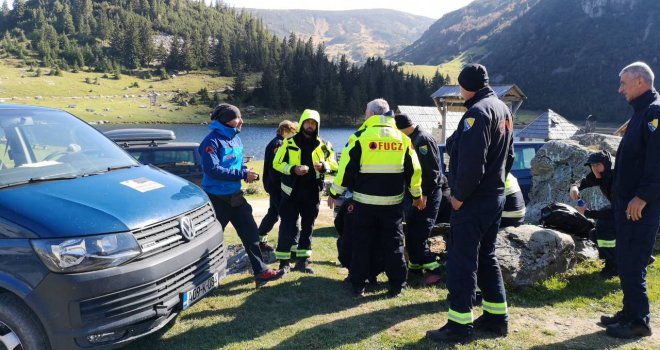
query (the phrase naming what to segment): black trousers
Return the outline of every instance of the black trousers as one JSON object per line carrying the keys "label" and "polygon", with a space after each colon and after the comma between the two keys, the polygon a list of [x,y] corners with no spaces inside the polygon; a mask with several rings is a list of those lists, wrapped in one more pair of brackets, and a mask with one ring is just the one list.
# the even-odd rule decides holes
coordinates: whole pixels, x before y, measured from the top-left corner
{"label": "black trousers", "polygon": [[[335,227],[339,235],[337,242],[338,260],[342,265],[350,270],[351,261],[353,252],[354,238],[354,222],[358,219],[355,213],[355,202],[349,198],[344,200],[334,221]],[[384,263],[381,242],[377,242],[372,246],[371,255],[371,260],[369,277],[375,279],[378,275],[384,271]]]}
{"label": "black trousers", "polygon": [[401,204],[389,206],[368,205],[355,202],[352,236],[352,255],[349,268],[349,273],[353,286],[363,287],[366,280],[373,274],[372,265],[372,253],[375,246],[382,250],[383,257],[383,265],[389,281],[390,288],[399,288],[404,286],[407,276],[407,270],[403,250],[403,241],[402,218],[403,208]]}
{"label": "black trousers", "polygon": [[614,206],[616,225],[616,254],[618,269],[623,297],[623,313],[633,320],[648,324],[650,320],[650,308],[646,282],[647,267],[650,262],[657,233],[660,226],[660,202],[648,203],[642,212],[642,219],[637,222],[627,219],[625,211],[629,200],[615,200]]}
{"label": "black trousers", "polygon": [[609,265],[616,266],[616,226],[614,218],[610,219],[596,219],[595,234],[596,244],[598,248],[599,256],[602,259]]}
{"label": "black trousers", "polygon": [[295,188],[291,196],[283,194],[279,210],[281,222],[276,251],[276,257],[280,260],[286,260],[290,259],[291,248],[295,243],[298,232],[297,221],[299,216],[301,220],[301,225],[298,243],[295,253],[298,258],[307,258],[311,257],[312,249],[311,244],[312,234],[315,221],[319,214],[320,194],[317,187],[311,188]]}
{"label": "black trousers", "polygon": [[416,269],[420,269],[435,270],[441,266],[436,260],[436,256],[431,253],[428,243],[428,239],[435,223],[442,200],[442,193],[439,186],[427,196],[427,204],[425,209],[421,211],[412,206],[412,198],[408,197],[405,202],[405,218],[406,224],[405,241],[409,259],[408,269]]}
{"label": "black trousers", "polygon": [[472,303],[476,288],[478,284],[482,292],[484,311],[496,316],[507,317],[506,304],[506,295],[499,265],[495,253],[495,242],[501,218],[505,197],[504,195],[473,198],[466,200],[458,211],[452,211],[451,218],[451,228],[447,266],[447,283],[450,304],[449,317],[450,324],[457,326],[472,325]]}
{"label": "black trousers", "polygon": [[259,247],[259,242],[258,229],[252,213],[252,208],[241,194],[240,199],[232,201],[229,199],[233,196],[219,196],[208,193],[218,219],[224,229],[230,221],[235,228],[243,245],[252,267],[253,272],[256,275],[267,270],[268,266],[264,263],[261,251]]}
{"label": "black trousers", "polygon": [[282,196],[281,195],[282,191],[278,189],[277,191],[273,191],[273,193],[269,193],[269,206],[268,210],[266,214],[263,218],[259,226],[258,231],[261,241],[265,243],[268,232],[270,232],[279,219],[279,208]]}

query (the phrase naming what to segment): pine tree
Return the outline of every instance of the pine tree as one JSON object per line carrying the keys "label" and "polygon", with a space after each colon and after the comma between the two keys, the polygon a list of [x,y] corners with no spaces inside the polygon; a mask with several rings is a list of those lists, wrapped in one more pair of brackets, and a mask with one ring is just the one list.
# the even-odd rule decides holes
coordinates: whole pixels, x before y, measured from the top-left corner
{"label": "pine tree", "polygon": [[238,65],[238,70],[235,78],[234,78],[232,86],[233,90],[231,94],[232,99],[236,103],[240,103],[244,100],[247,95],[246,78],[245,73],[243,69],[243,65],[240,61]]}

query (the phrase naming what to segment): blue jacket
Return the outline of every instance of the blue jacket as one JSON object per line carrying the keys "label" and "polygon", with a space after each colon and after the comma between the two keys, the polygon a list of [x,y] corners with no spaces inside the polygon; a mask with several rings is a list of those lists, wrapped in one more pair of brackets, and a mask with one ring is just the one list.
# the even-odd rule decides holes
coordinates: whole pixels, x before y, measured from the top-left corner
{"label": "blue jacket", "polygon": [[213,121],[209,126],[210,132],[201,143],[198,150],[202,160],[203,173],[202,187],[208,193],[216,195],[231,195],[241,190],[241,180],[247,179],[247,167],[243,165],[243,145],[241,139],[237,136],[238,132],[235,128],[230,128],[217,121]]}

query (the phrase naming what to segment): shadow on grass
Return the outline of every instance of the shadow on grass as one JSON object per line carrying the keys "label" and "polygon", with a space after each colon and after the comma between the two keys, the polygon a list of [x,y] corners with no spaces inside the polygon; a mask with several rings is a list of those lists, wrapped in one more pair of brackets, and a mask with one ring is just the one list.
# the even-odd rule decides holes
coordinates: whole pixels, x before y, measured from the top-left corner
{"label": "shadow on grass", "polygon": [[335,228],[333,227],[323,227],[321,228],[315,228],[313,232],[313,237],[333,238],[337,238],[338,234]]}
{"label": "shadow on grass", "polygon": [[612,338],[606,335],[604,330],[592,333],[580,335],[574,338],[551,344],[533,346],[528,349],[533,350],[544,350],[567,349],[592,349],[615,348],[628,344],[637,342],[639,339],[618,339]]}
{"label": "shadow on grass", "polygon": [[[356,307],[362,304],[383,298],[383,294],[369,294],[365,297],[357,299],[352,296],[346,284],[328,278],[313,276],[304,276],[297,279],[266,286],[248,295],[241,305],[234,307],[225,307],[222,299],[234,293],[236,289],[245,290],[240,283],[243,279],[231,282],[228,288],[223,288],[213,294],[218,298],[217,309],[200,309],[179,317],[178,322],[195,319],[196,326],[180,334],[165,338],[160,338],[164,332],[137,341],[128,347],[132,349],[151,349],[156,348],[179,349],[214,349],[225,346],[241,344],[313,316],[332,314]],[[399,306],[319,325],[292,335],[277,347],[286,348],[305,348],[300,344],[310,344],[315,348],[328,348],[356,342],[369,337],[400,322],[418,317],[424,314],[441,312],[447,307],[436,300],[412,305]]]}

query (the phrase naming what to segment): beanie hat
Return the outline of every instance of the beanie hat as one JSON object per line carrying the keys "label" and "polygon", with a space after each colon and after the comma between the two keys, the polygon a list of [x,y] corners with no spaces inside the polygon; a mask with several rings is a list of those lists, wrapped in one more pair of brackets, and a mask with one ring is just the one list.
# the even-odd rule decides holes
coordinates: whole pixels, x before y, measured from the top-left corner
{"label": "beanie hat", "polygon": [[477,64],[467,64],[462,70],[459,75],[458,81],[461,87],[468,91],[475,92],[488,85],[489,79],[488,74],[486,69],[483,65]]}
{"label": "beanie hat", "polygon": [[230,104],[222,103],[216,106],[211,114],[211,120],[217,120],[222,123],[225,124],[237,118],[241,117],[241,114],[238,108]]}
{"label": "beanie hat", "polygon": [[400,130],[410,127],[414,124],[413,123],[407,114],[399,114],[394,116],[395,120],[396,127]]}
{"label": "beanie hat", "polygon": [[612,162],[611,158],[611,154],[607,151],[604,150],[599,152],[591,153],[588,158],[584,165],[586,166],[590,166],[591,164],[600,163],[604,164],[607,167],[611,167]]}

